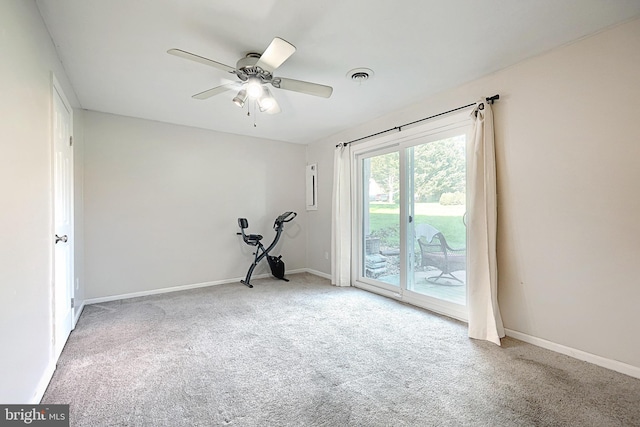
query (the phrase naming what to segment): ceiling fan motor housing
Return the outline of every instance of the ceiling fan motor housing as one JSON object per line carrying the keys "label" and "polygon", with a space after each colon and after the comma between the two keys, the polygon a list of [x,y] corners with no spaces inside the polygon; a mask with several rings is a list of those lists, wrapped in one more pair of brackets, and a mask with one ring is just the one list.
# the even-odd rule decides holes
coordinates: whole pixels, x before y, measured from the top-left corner
{"label": "ceiling fan motor housing", "polygon": [[253,53],[247,53],[246,56],[237,61],[235,74],[243,81],[247,81],[251,77],[257,77],[264,83],[270,82],[273,78],[272,74],[264,70],[256,65],[261,56],[260,54],[251,52]]}

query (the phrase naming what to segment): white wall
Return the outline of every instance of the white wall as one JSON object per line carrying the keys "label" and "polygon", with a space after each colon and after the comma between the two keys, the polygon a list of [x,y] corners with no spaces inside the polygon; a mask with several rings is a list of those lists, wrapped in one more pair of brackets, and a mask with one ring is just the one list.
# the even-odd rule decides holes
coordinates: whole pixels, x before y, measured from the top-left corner
{"label": "white wall", "polygon": [[28,403],[37,401],[53,369],[52,332],[52,271],[53,235],[52,222],[51,93],[51,72],[53,71],[73,106],[77,107],[78,103],[61,66],[50,38],[34,2],[29,0],[2,0],[0,4],[0,134],[0,193],[1,197],[0,222],[3,243],[0,247],[0,333],[1,340],[0,361],[0,403]]}
{"label": "white wall", "polygon": [[[85,115],[85,215],[86,297],[90,299],[244,277],[252,259],[251,250],[236,234],[238,216],[249,219],[249,231],[263,235],[266,243],[270,243],[274,234],[272,227],[275,218],[284,211],[296,211],[299,217],[287,224],[279,246],[288,270],[305,268],[306,226],[304,185],[306,146],[234,135],[119,116],[87,111]],[[268,269],[265,260],[254,274],[266,273]]]}
{"label": "white wall", "polygon": [[309,214],[307,257],[309,268],[330,274],[330,265],[322,255],[330,247],[330,211],[332,156],[335,144],[473,102],[481,97],[500,93],[501,99],[494,106],[495,113],[499,203],[498,251],[499,259],[499,299],[505,326],[509,329],[640,368],[640,335],[637,330],[640,295],[640,193],[637,186],[640,181],[640,83],[640,20],[635,20],[428,99],[423,102],[309,146],[307,162],[320,164],[319,210]]}

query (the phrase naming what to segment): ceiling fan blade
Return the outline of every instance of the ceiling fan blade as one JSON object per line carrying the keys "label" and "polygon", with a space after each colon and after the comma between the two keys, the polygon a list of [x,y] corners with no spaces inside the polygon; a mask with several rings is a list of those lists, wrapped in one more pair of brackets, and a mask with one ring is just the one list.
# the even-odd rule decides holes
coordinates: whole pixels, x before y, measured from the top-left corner
{"label": "ceiling fan blade", "polygon": [[233,73],[235,72],[235,68],[212,60],[180,49],[168,49],[167,53],[183,58],[187,59],[217,68],[223,71]]}
{"label": "ceiling fan blade", "polygon": [[272,81],[273,86],[281,89],[293,91],[316,96],[328,98],[332,95],[333,88],[329,86],[287,78],[277,78]]}
{"label": "ceiling fan blade", "polygon": [[271,73],[289,58],[296,50],[295,46],[280,38],[275,37],[261,56],[256,65],[266,71]]}
{"label": "ceiling fan blade", "polygon": [[195,99],[204,100],[224,92],[235,89],[239,86],[235,82],[216,87],[199,93],[192,96]]}

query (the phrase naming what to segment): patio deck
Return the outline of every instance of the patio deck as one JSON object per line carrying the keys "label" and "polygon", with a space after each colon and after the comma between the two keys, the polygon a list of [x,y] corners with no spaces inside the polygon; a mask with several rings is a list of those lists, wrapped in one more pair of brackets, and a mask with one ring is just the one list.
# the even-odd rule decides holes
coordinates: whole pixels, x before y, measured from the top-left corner
{"label": "patio deck", "polygon": [[[447,277],[436,280],[428,278],[440,275],[440,270],[434,269],[415,272],[413,289],[408,289],[416,292],[431,297],[451,302],[462,305],[466,305],[466,272],[462,271],[454,272],[453,275],[462,281],[460,282]],[[380,281],[398,286],[399,284],[399,275],[386,275],[376,278]]]}

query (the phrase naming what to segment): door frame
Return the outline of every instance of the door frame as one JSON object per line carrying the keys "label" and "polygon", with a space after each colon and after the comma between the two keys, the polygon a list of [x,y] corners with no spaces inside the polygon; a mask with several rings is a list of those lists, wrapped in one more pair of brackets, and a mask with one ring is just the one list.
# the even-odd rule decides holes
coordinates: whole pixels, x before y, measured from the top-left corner
{"label": "door frame", "polygon": [[[389,135],[385,135],[353,146],[351,154],[352,178],[352,224],[356,225],[352,229],[352,261],[352,283],[356,287],[395,299],[467,322],[467,308],[453,303],[424,295],[407,289],[407,274],[406,270],[407,260],[407,250],[408,210],[406,185],[407,181],[406,172],[406,148],[421,144],[415,140],[433,139],[437,134],[446,134],[457,129],[468,127],[466,132],[470,132],[472,123],[468,111],[456,113],[406,129]],[[399,151],[400,182],[402,186],[400,190],[400,265],[405,266],[401,269],[399,286],[394,286],[367,278],[362,273],[363,252],[361,248],[362,243],[363,200],[362,185],[360,185],[361,163],[363,159],[375,154],[382,154],[394,151]],[[471,151],[467,144],[467,164]]]}
{"label": "door frame", "polygon": [[[56,202],[55,149],[56,135],[55,137],[56,96],[59,98],[69,113],[69,133],[71,148],[70,161],[69,165],[71,178],[69,182],[70,212],[70,234],[68,243],[70,247],[70,257],[69,272],[71,284],[68,297],[73,300],[75,292],[75,249],[74,190],[74,152],[72,143],[73,137],[73,110],[70,103],[54,73],[51,72],[51,102],[50,115],[51,119],[50,133],[51,139],[50,143],[51,149],[51,199],[52,203],[51,214],[51,225],[50,238],[52,250],[51,257],[51,270],[52,284],[50,296],[50,301],[52,309],[52,353],[55,364],[64,346],[59,348],[56,340],[59,323],[63,320],[56,312],[56,302],[55,297],[57,288],[60,284],[56,280],[56,250],[55,246],[56,224]],[[75,309],[72,304],[71,311],[71,321],[70,330],[74,330],[76,322]]]}

